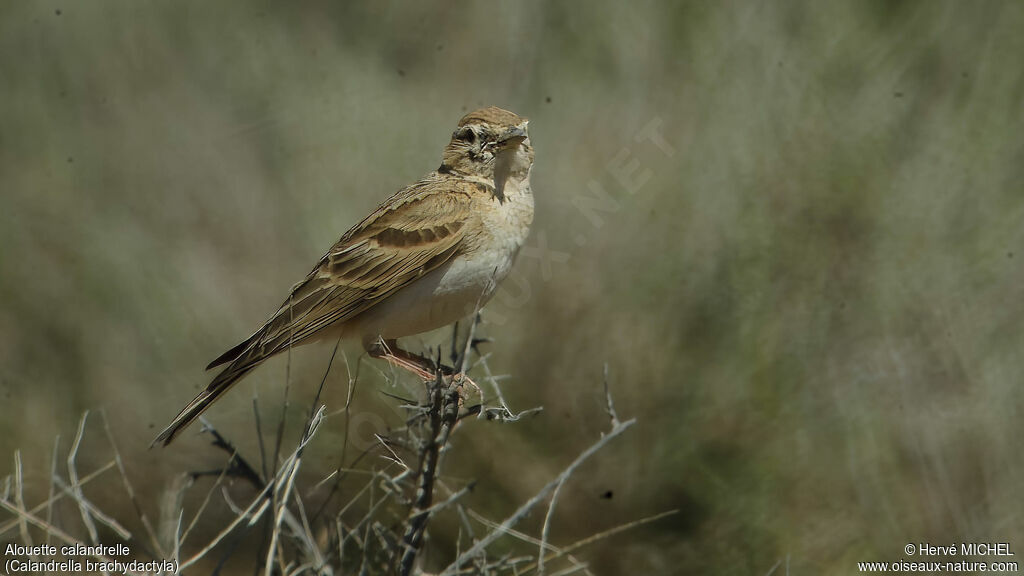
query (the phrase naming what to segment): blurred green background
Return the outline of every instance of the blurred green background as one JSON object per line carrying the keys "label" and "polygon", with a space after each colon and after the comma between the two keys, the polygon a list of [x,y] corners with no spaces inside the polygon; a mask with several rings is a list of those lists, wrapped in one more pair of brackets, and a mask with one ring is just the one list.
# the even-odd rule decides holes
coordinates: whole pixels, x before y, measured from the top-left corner
{"label": "blurred green background", "polygon": [[[536,153],[533,181],[537,210],[529,251],[485,315],[491,362],[514,409],[543,405],[544,413],[517,424],[470,422],[456,437],[451,473],[480,479],[470,505],[497,520],[509,513],[607,429],[601,380],[605,362],[619,414],[639,424],[594,458],[565,489],[551,534],[556,545],[671,508],[681,513],[583,551],[597,574],[765,574],[781,559],[794,574],[854,573],[856,560],[899,560],[906,542],[1008,541],[1024,549],[1021,374],[1024,369],[1024,33],[1024,4],[1012,2],[467,3],[46,2],[0,5],[0,455],[22,449],[27,481],[45,488],[54,436],[69,440],[83,410],[103,408],[150,515],[171,477],[223,461],[192,428],[170,449],[146,451],[150,439],[209,378],[202,366],[260,325],[330,244],[386,196],[438,166],[442,147],[463,112],[492,103],[528,117]],[[279,402],[287,361],[276,359],[257,371],[208,414],[251,455],[253,393],[271,418]],[[290,427],[297,429],[330,355],[330,345],[314,345],[293,354]],[[398,422],[379,375],[369,369],[361,388],[365,429]],[[330,447],[343,423],[335,416],[319,439],[324,471],[335,465]],[[87,493],[98,502],[128,511],[115,482]],[[344,403],[343,369],[328,384],[329,411]],[[623,164],[644,182],[630,194],[613,173]],[[107,454],[101,429],[91,426],[83,450]],[[672,149],[637,136],[656,125]],[[447,337],[408,339],[414,349]],[[361,353],[355,343],[342,346],[351,362]],[[522,528],[537,531],[543,513]]]}

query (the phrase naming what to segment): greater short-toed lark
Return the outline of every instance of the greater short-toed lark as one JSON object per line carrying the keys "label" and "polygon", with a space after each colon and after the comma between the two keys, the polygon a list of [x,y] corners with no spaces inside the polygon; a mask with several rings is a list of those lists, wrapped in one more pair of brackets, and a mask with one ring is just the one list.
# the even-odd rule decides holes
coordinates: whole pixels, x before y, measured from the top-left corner
{"label": "greater short-toed lark", "polygon": [[397,192],[346,233],[321,259],[305,279],[295,286],[281,308],[254,334],[213,361],[207,369],[227,363],[227,367],[181,411],[153,443],[168,443],[235,383],[268,358],[291,347],[327,338],[360,338],[368,352],[430,380],[433,368],[426,359],[397,348],[395,339],[428,331],[453,323],[489,300],[500,280],[506,276],[521,245],[525,241],[534,212],[529,179],[534,153],[527,134],[527,120],[498,107],[487,107],[463,116],[443,153],[441,166],[418,182]]}

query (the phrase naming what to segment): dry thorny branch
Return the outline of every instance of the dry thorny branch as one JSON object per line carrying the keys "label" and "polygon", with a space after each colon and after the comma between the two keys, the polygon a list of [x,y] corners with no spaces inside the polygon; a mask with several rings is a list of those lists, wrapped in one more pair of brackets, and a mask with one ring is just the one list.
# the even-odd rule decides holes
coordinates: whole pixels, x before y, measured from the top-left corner
{"label": "dry thorny branch", "polygon": [[[432,518],[451,513],[460,525],[456,551],[436,553],[450,558],[439,574],[450,576],[458,574],[502,575],[591,574],[590,568],[573,553],[588,544],[674,513],[668,512],[620,526],[568,545],[554,545],[550,539],[551,521],[564,486],[579,466],[634,424],[635,420],[620,421],[613,404],[605,370],[606,405],[610,429],[505,520],[493,521],[472,510],[465,501],[475,483],[451,487],[442,474],[443,460],[452,448],[449,440],[466,417],[512,422],[541,408],[516,413],[507,406],[497,377],[491,372],[486,355],[479,354],[475,332],[478,316],[460,347],[454,333],[450,361],[459,370],[442,369],[437,351],[437,379],[418,384],[420,401],[381,391],[387,396],[400,400],[407,416],[403,427],[378,434],[376,444],[347,461],[351,408],[359,376],[359,362],[354,375],[343,353],[348,386],[344,408],[330,415],[319,401],[339,348],[335,347],[297,444],[286,457],[279,457],[284,428],[279,422],[273,457],[268,462],[263,442],[258,402],[253,401],[261,465],[253,466],[231,441],[204,420],[203,430],[228,459],[218,470],[194,472],[173,481],[161,504],[159,530],[154,528],[144,511],[148,506],[138,501],[125,465],[103,417],[113,460],[87,474],[79,475],[77,456],[89,413],[84,414],[66,459],[67,481],[58,471],[59,438],[55,444],[48,499],[29,509],[25,503],[21,455],[16,452],[14,472],[0,488],[0,507],[13,516],[0,526],[0,539],[11,538],[33,545],[33,528],[49,542],[97,544],[104,538],[130,544],[134,556],[173,560],[181,573],[203,562],[217,573],[242,547],[241,539],[262,524],[261,552],[250,563],[263,574],[423,574],[424,550]],[[342,416],[343,436],[337,468],[325,478],[313,481],[300,476],[304,453],[328,417]],[[101,512],[87,497],[85,488],[100,493],[96,480],[117,469],[123,490],[131,502],[144,534],[132,534],[121,522]],[[208,507],[219,495],[235,515],[205,544],[192,543],[194,530],[212,516]],[[491,406],[484,392],[466,390],[458,377],[444,375],[479,370],[495,399]],[[53,515],[54,505],[65,498],[76,504],[82,526],[64,527]],[[547,503],[541,534],[536,538],[515,529],[520,520]],[[184,495],[206,477],[211,479],[199,506],[189,514],[183,510]],[[250,485],[257,494],[243,507],[235,503],[227,486],[236,480]],[[521,555],[492,555],[492,545],[503,539],[520,542]],[[467,405],[477,393],[480,403]]]}

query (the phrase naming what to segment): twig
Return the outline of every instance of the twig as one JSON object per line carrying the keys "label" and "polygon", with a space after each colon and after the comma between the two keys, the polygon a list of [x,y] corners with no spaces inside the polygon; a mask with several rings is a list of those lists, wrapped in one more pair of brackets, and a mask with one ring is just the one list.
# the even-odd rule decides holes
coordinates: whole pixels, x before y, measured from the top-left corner
{"label": "twig", "polygon": [[[647,524],[678,513],[679,509],[675,509],[637,520],[606,530],[583,539],[563,548],[545,559],[547,562],[569,554],[585,546],[627,530]],[[535,566],[529,566],[523,571],[525,572],[535,568]]]}
{"label": "twig", "polygon": [[[275,521],[271,544],[268,548],[266,570],[270,573],[273,568],[273,560],[281,521],[284,519],[285,511],[279,508],[285,506],[294,482],[294,478],[298,471],[302,451],[315,433],[323,417],[324,408],[322,405],[315,415],[309,428],[301,440],[299,446],[282,467],[275,482],[267,482],[262,488],[259,495],[246,510],[236,516],[235,520],[201,551],[180,566],[179,571],[195,562],[211,550],[248,516],[250,527],[256,523],[269,506],[273,498],[262,499],[273,490],[273,494],[280,494],[281,486],[285,485],[284,497],[274,503]],[[237,450],[213,428],[208,429],[215,437],[214,445],[226,450],[230,449],[234,457],[231,461],[238,463],[239,467],[248,471],[240,475],[250,479],[258,487],[262,484],[252,467],[237,455]]]}
{"label": "twig", "polygon": [[[312,521],[316,521],[340,488],[340,484],[347,474],[343,471],[349,442],[350,430],[350,410],[359,376],[362,357],[357,362],[355,375],[353,376],[347,356],[343,350],[342,357],[349,377],[345,404],[343,411],[345,418],[345,423],[339,463],[336,469],[339,473],[333,483],[330,491],[313,516]],[[353,465],[369,452],[368,448],[357,458]]]}
{"label": "twig", "polygon": [[338,544],[338,550],[339,566],[344,566],[344,560],[345,558],[343,542],[344,534],[344,525],[340,517],[335,517],[335,524],[337,532]]}
{"label": "twig", "polygon": [[406,529],[402,539],[404,548],[398,572],[403,576],[410,575],[419,549],[430,513],[436,474],[441,452],[446,445],[452,429],[456,422],[458,414],[459,390],[456,385],[445,385],[443,375],[439,371],[431,390],[431,399],[430,420],[427,431],[427,436],[420,448],[421,460],[417,474],[420,479],[415,500],[406,522]]}
{"label": "twig", "polygon": [[100,523],[105,525],[113,530],[124,540],[131,540],[132,534],[118,522],[101,511],[93,504],[81,494],[77,494],[58,477],[55,480],[59,487],[69,496],[79,502],[79,505],[87,509],[91,517],[95,517]]}
{"label": "twig", "polygon": [[779,567],[785,562],[785,576],[789,576],[790,573],[789,568],[790,556],[788,552],[784,559],[780,558],[770,569],[766,576],[772,576]]}
{"label": "twig", "polygon": [[[541,545],[540,539],[510,527],[502,528],[500,523],[490,520],[476,512],[472,510],[468,510],[468,514],[486,527],[493,530],[503,530],[507,535],[532,545],[537,546]],[[544,547],[549,550],[557,552],[559,549],[548,542]]]}
{"label": "twig", "polygon": [[[46,523],[52,524],[54,498],[56,485],[55,484],[55,479],[57,476],[57,471],[60,440],[60,435],[56,435],[51,462],[49,489],[48,498],[46,504]],[[51,535],[48,531],[46,534],[46,544],[51,545]],[[0,527],[0,535],[4,530]]]}
{"label": "twig", "polygon": [[312,418],[309,426],[302,438],[299,446],[283,467],[278,475],[278,481],[269,485],[275,486],[274,495],[281,494],[282,482],[284,491],[280,498],[276,498],[274,514],[274,525],[271,535],[271,543],[268,549],[265,565],[265,576],[271,576],[280,530],[281,523],[284,518],[284,512],[293,487],[295,478],[301,465],[301,458],[303,450],[316,431],[322,419],[325,409],[322,405]]}
{"label": "twig", "polygon": [[183,502],[186,490],[194,484],[194,478],[188,474],[177,474],[172,476],[162,492],[159,500],[158,527],[158,533],[163,549],[171,549],[176,563],[180,561],[180,547],[182,540],[180,536],[181,524],[184,512]]}
{"label": "twig", "polygon": [[608,364],[605,362],[603,373],[603,381],[606,398],[606,410],[610,418],[612,427],[615,428],[619,423],[619,419],[614,407],[612,396],[610,392],[608,374]]}
{"label": "twig", "polygon": [[501,407],[504,408],[507,413],[511,414],[512,412],[507,403],[500,386],[499,381],[503,378],[499,375],[494,375],[491,370],[488,361],[488,356],[485,356],[480,359],[479,363],[484,369],[486,381],[490,382]]}
{"label": "twig", "polygon": [[72,492],[79,505],[79,509],[84,523],[90,536],[90,541],[95,545],[99,545],[97,532],[85,502],[84,496],[79,482],[76,464],[77,453],[83,437],[85,426],[89,412],[86,410],[81,418],[73,444],[67,458],[67,462],[69,477]]}
{"label": "twig", "polygon": [[[459,373],[465,373],[467,369],[467,364],[474,341],[475,332],[480,320],[479,312],[482,300],[478,299],[472,321],[471,321],[463,350],[459,358],[457,368]],[[457,331],[457,329],[453,331],[453,341]],[[483,294],[480,295],[482,299]]]}
{"label": "twig", "polygon": [[337,339],[324,374],[310,408],[310,412],[303,434],[305,436],[308,432],[311,424],[323,390],[339,348],[341,340],[341,335],[339,335],[338,339]]}
{"label": "twig", "polygon": [[391,455],[383,457],[407,470],[410,468],[395,451],[391,447],[387,439],[379,434],[374,434],[374,436],[382,447]]}
{"label": "twig", "polygon": [[120,453],[109,426],[109,423],[104,410],[100,410],[101,419],[103,423],[104,430],[114,455],[114,459],[117,465],[123,485],[135,510],[136,514],[140,519],[149,537],[158,557],[165,557],[166,555],[160,544],[155,532],[148,518],[139,503],[125,469]]}
{"label": "twig", "polygon": [[441,510],[454,503],[470,492],[475,488],[476,482],[472,481],[443,501],[433,505],[425,511],[429,514],[432,515]]}
{"label": "twig", "polygon": [[[289,296],[288,302],[289,310],[289,329],[287,346],[285,383],[280,417],[276,434],[275,446],[272,461],[270,465],[270,469],[277,469],[279,462],[279,457],[284,435],[285,425],[287,418],[287,412],[290,405],[289,398],[291,379],[291,370],[294,328],[294,311],[293,307],[294,297],[294,291]],[[277,492],[277,482],[269,484],[274,487],[271,498],[276,511],[279,501],[279,496]],[[272,555],[274,550],[268,549],[268,555]],[[276,539],[277,534],[271,534],[272,539]],[[264,542],[267,536],[265,528],[264,533]],[[265,570],[270,570],[272,566],[267,566]]]}
{"label": "twig", "polygon": [[[374,480],[384,475],[382,472],[373,471],[372,473],[374,477],[369,480],[344,506],[340,511],[336,513],[335,517],[339,519],[353,506],[356,504],[363,495],[372,492],[372,488],[374,487]],[[370,504],[372,505],[372,500]]]}
{"label": "twig", "polygon": [[559,494],[569,476],[566,476],[563,480],[558,483],[553,491],[546,515],[543,523],[539,548],[538,555],[538,565],[537,569],[538,575],[542,576],[545,572],[544,565],[544,559],[545,549],[548,545],[548,541],[551,519],[556,506]]}
{"label": "twig", "polygon": [[[207,493],[203,501],[194,515],[192,520],[179,538],[180,526],[180,518],[179,521],[179,528],[175,531],[176,541],[176,547],[182,542],[186,540],[191,531],[195,526],[212,498],[213,494],[221,483],[228,473],[229,465],[225,465],[221,472]],[[228,459],[234,458],[234,454]]]}
{"label": "twig", "polygon": [[296,523],[292,528],[295,533],[297,538],[304,544],[307,556],[312,557],[312,562],[310,565],[315,567],[319,571],[325,565],[325,561],[318,546],[307,516],[305,510],[306,508],[299,493],[295,491],[293,495],[296,504],[301,524]]}
{"label": "twig", "polygon": [[[94,479],[101,475],[115,466],[115,462],[111,461],[105,465],[84,477],[78,485],[84,486]],[[46,501],[37,505],[27,512],[34,514],[54,504],[63,498],[64,494],[55,494]],[[6,532],[19,525],[19,520],[12,520],[0,526],[0,536]],[[55,473],[51,478],[58,478]]]}
{"label": "twig", "polygon": [[476,543],[468,550],[464,552],[450,565],[442,572],[442,576],[453,574],[458,571],[466,560],[478,554],[502,535],[505,528],[512,527],[551,492],[556,486],[573,473],[577,467],[602,448],[612,439],[619,435],[635,423],[635,418],[619,424],[582,453],[556,478],[550,482],[502,523],[498,529],[491,532]]}
{"label": "twig", "polygon": [[282,443],[289,404],[289,396],[291,380],[291,368],[294,328],[293,293],[289,297],[289,336],[287,348],[286,369],[285,382],[281,417],[278,424],[275,447],[274,456],[270,467],[275,469],[278,465],[278,460]]}
{"label": "twig", "polygon": [[[370,524],[367,521],[364,529],[361,562],[359,573],[360,576],[367,574],[366,567],[368,561],[369,545],[367,544],[369,537]],[[367,519],[374,510],[375,511],[379,503],[373,505],[373,489],[371,485],[370,498],[371,508],[369,513],[367,515]],[[359,525],[358,524],[354,530],[358,530]],[[384,499],[388,498],[386,494]]]}
{"label": "twig", "polygon": [[258,396],[254,395],[253,398],[253,408],[256,432],[259,450],[262,475],[261,478],[268,478],[268,471],[265,450],[265,445],[262,432],[261,421],[258,404]]}
{"label": "twig", "polygon": [[374,486],[372,481],[369,486],[370,490],[370,498],[369,502],[370,506],[367,512],[359,522],[355,524],[346,536],[341,545],[343,545],[348,539],[354,535],[358,536],[358,530],[365,524],[368,529],[371,520],[376,512],[390,497],[392,493],[386,493],[378,502],[373,502],[373,498]]}
{"label": "twig", "polygon": [[181,530],[181,524],[184,514],[184,510],[180,509],[174,533],[173,552],[175,565],[180,565],[180,556],[181,544],[183,540]]}
{"label": "twig", "polygon": [[[230,455],[226,468],[229,477],[240,477],[248,481],[257,490],[262,490],[265,486],[266,482],[244,458],[240,456],[239,450],[206,420],[200,417],[203,427],[202,431],[211,434],[214,439],[211,444]],[[194,472],[193,476],[206,475],[209,473]],[[217,470],[218,475],[222,472]]]}
{"label": "twig", "polygon": [[[24,511],[25,505],[23,497],[23,472],[20,451],[15,449],[14,455],[15,471],[14,475],[15,481],[14,499],[16,506]],[[33,548],[33,542],[28,530],[28,524],[23,515],[18,517],[21,534],[26,546]],[[35,554],[31,558],[36,559]]]}
{"label": "twig", "polygon": [[[33,515],[29,512],[23,509],[17,507],[0,498],[0,507],[4,508],[16,515],[26,520],[30,523],[55,536],[66,543],[78,547],[84,547],[88,548],[86,544],[74,538],[58,528]],[[91,553],[90,556],[105,563],[111,563],[114,561],[108,557],[101,554]],[[133,572],[126,572],[129,574],[137,574]]]}
{"label": "twig", "polygon": [[[197,562],[208,553],[236,527],[245,520],[249,520],[250,525],[256,522],[266,509],[265,504],[272,484],[268,484],[254,499],[250,505],[244,510],[227,526],[219,532],[217,536],[202,549],[186,561],[179,564],[178,569],[180,574],[183,570],[188,567]],[[258,510],[253,510],[259,506]]]}
{"label": "twig", "polygon": [[577,572],[584,571],[588,570],[586,564],[577,564],[555,573],[551,576],[568,576]]}

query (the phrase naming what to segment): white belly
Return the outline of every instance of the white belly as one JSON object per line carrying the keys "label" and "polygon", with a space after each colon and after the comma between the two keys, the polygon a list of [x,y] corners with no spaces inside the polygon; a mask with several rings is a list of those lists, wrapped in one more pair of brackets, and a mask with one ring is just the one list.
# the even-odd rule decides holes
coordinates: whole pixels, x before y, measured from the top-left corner
{"label": "white belly", "polygon": [[483,256],[478,254],[473,260],[459,257],[429,273],[354,319],[346,328],[351,336],[369,337],[398,338],[429,331],[451,324],[475,312],[478,305],[483,306],[493,296],[496,286],[507,274],[512,265],[514,250]]}

